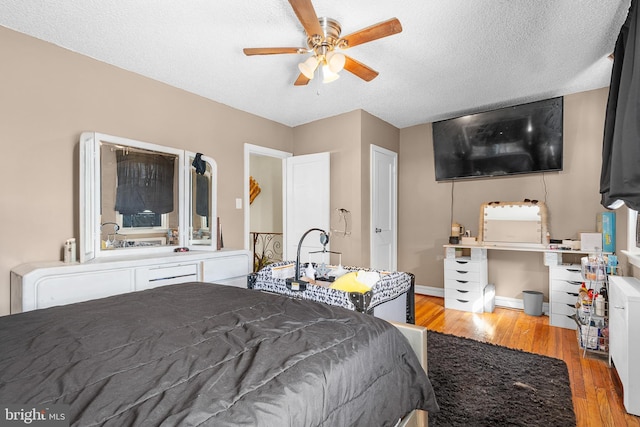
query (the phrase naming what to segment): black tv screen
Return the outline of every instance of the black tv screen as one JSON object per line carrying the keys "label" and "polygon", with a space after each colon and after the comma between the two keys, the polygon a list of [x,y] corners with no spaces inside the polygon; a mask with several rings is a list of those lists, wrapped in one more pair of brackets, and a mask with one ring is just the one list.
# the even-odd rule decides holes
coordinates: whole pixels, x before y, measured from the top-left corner
{"label": "black tv screen", "polygon": [[563,97],[551,99],[504,108],[441,121],[433,123],[433,139],[436,182],[466,178],[489,177],[562,170],[563,152]]}

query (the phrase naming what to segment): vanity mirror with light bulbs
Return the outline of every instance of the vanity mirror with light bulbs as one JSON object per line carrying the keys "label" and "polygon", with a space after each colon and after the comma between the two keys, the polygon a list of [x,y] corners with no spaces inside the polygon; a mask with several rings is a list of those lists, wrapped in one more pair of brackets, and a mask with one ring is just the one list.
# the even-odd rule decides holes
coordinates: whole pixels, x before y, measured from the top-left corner
{"label": "vanity mirror with light bulbs", "polygon": [[80,136],[80,262],[102,257],[144,255],[170,252],[177,248],[192,247],[202,250],[216,250],[218,246],[218,231],[216,209],[216,189],[217,167],[214,159],[196,153],[134,140],[87,131]]}
{"label": "vanity mirror with light bulbs", "polygon": [[484,245],[531,247],[538,248],[546,248],[549,243],[549,233],[547,208],[545,203],[534,200],[526,200],[522,202],[490,202],[481,204],[479,220],[479,240]]}

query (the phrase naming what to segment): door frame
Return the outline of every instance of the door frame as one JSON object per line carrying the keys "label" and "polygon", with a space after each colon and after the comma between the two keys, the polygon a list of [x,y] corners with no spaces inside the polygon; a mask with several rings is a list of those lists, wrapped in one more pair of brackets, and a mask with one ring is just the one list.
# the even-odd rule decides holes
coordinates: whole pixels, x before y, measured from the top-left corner
{"label": "door frame", "polygon": [[244,189],[243,193],[244,219],[244,250],[250,250],[250,196],[249,192],[250,166],[250,158],[252,154],[278,158],[282,160],[282,181],[283,221],[282,227],[283,233],[283,242],[284,242],[286,230],[285,231],[286,222],[285,211],[287,202],[286,195],[286,170],[285,159],[294,155],[292,153],[246,143],[244,145]]}

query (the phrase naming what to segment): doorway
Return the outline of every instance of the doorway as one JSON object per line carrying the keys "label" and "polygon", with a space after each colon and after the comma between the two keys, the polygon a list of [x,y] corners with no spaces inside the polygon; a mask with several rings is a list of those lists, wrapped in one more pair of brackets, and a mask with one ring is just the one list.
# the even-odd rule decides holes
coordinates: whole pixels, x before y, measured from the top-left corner
{"label": "doorway", "polygon": [[244,145],[244,183],[245,187],[244,196],[244,212],[245,248],[253,253],[253,259],[254,271],[257,271],[265,265],[282,260],[283,254],[284,221],[283,216],[283,211],[286,201],[284,160],[293,155],[290,153],[249,144]]}

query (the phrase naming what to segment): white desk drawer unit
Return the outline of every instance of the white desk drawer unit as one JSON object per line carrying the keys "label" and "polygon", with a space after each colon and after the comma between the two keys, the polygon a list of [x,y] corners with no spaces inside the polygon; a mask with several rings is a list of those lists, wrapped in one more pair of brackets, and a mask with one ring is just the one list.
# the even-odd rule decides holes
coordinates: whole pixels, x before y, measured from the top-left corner
{"label": "white desk drawer unit", "polygon": [[488,265],[486,259],[473,260],[469,257],[458,257],[444,259],[445,267],[444,271],[445,287],[445,308],[450,309],[454,309],[479,313],[484,312],[484,289],[488,282]]}
{"label": "white desk drawer unit", "polygon": [[575,305],[578,299],[579,290],[583,282],[581,271],[581,266],[576,264],[563,264],[549,267],[549,283],[550,287],[549,298],[549,324],[553,326],[571,329],[576,329],[577,325],[573,317],[575,314]]}

